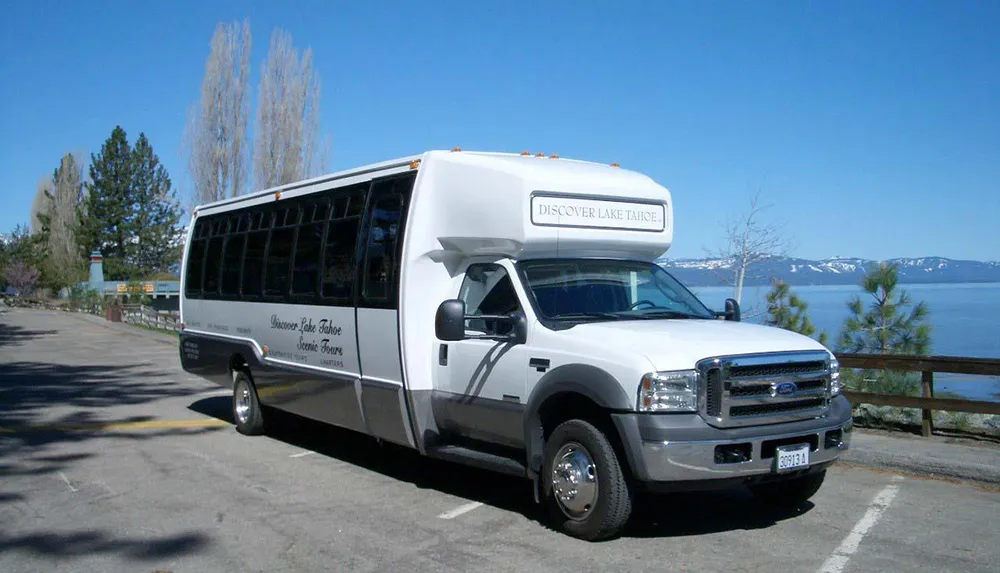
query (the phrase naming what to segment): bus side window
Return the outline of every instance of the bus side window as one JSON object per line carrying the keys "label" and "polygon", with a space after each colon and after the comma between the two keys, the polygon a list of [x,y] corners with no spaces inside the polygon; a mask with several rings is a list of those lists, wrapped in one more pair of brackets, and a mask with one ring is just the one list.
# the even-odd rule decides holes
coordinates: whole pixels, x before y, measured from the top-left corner
{"label": "bus side window", "polygon": [[256,212],[251,215],[251,231],[247,236],[247,243],[245,251],[242,275],[242,294],[244,298],[252,298],[259,297],[262,293],[262,280],[265,250],[268,236],[268,228],[270,224],[270,213],[263,212]]}
{"label": "bus side window", "polygon": [[205,251],[205,239],[194,239],[191,243],[190,249],[188,254],[187,267],[185,281],[185,292],[186,296],[191,297],[200,296],[202,289],[203,268]]}
{"label": "bus side window", "polygon": [[[343,217],[344,210],[339,212],[335,210],[331,218],[327,232],[324,254],[322,294],[325,298],[335,299],[340,302],[350,304],[353,297],[353,287],[355,276],[354,257],[359,229],[360,216]],[[346,199],[342,205],[346,208],[347,204]]]}
{"label": "bus side window", "polygon": [[269,239],[265,272],[265,295],[269,296],[286,297],[289,293],[289,279],[293,248],[296,235],[296,224],[298,220],[298,208],[293,206],[289,209],[279,209],[276,213],[272,230]]}
{"label": "bus side window", "polygon": [[319,260],[324,228],[322,222],[313,222],[317,208],[315,204],[310,204],[304,211],[302,223],[299,227],[294,256],[292,280],[292,295],[317,295]]}
{"label": "bus side window", "polygon": [[372,219],[365,259],[365,281],[364,296],[370,299],[384,299],[390,296],[398,265],[396,260],[398,227],[402,208],[402,201],[400,196],[388,196],[377,200],[372,209]]}

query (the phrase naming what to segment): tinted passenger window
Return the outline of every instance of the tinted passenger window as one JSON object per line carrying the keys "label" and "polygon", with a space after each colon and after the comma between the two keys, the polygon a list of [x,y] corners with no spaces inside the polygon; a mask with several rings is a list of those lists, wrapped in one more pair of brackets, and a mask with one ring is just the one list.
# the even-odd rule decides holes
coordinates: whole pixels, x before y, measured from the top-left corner
{"label": "tinted passenger window", "polygon": [[230,297],[234,297],[239,294],[242,261],[243,257],[243,252],[246,240],[246,234],[241,234],[228,237],[224,250],[221,291],[224,296]]}
{"label": "tinted passenger window", "polygon": [[206,250],[204,272],[204,286],[203,290],[205,294],[218,294],[223,242],[226,237],[220,236],[215,236],[209,239],[208,245]]}
{"label": "tinted passenger window", "polygon": [[247,234],[247,242],[242,274],[242,290],[244,296],[260,296],[262,292],[262,280],[265,250],[268,231],[258,231]]}
{"label": "tinted passenger window", "polygon": [[[503,267],[493,264],[476,264],[469,266],[458,297],[466,303],[468,315],[504,315],[520,310],[520,304],[509,276]],[[485,319],[473,319],[466,321],[466,329],[491,334],[507,334],[511,329],[511,323]]]}
{"label": "tinted passenger window", "polygon": [[320,249],[323,237],[323,223],[311,223],[302,225],[299,229],[294,257],[293,284],[293,294],[299,294],[316,295],[318,286]]}
{"label": "tinted passenger window", "polygon": [[324,262],[324,271],[322,292],[323,296],[348,301],[353,298],[353,287],[355,274],[354,257],[358,236],[360,217],[330,221],[327,233]]}
{"label": "tinted passenger window", "polygon": [[189,296],[200,294],[202,289],[202,282],[205,247],[205,240],[199,239],[192,241],[188,255],[185,283],[185,292]]}
{"label": "tinted passenger window", "polygon": [[265,276],[265,295],[279,296],[288,294],[289,274],[292,249],[295,236],[295,228],[289,227],[272,230],[269,243]]}
{"label": "tinted passenger window", "polygon": [[403,200],[398,196],[389,196],[378,199],[373,206],[364,270],[365,282],[364,295],[370,299],[386,299],[390,294],[390,287],[394,282],[398,264],[396,260],[396,246]]}

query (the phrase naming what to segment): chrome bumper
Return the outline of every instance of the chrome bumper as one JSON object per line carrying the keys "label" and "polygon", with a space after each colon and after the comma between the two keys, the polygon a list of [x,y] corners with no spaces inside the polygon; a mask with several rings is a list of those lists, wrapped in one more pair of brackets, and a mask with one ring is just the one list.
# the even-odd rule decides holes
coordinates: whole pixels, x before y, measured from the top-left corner
{"label": "chrome bumper", "polygon": [[[751,437],[720,440],[690,441],[643,441],[641,445],[641,456],[650,480],[656,482],[673,482],[740,478],[775,473],[775,456],[765,457],[765,444],[773,453],[773,442],[789,440],[796,443],[800,437],[803,443],[815,438],[815,445],[809,453],[809,467],[834,461],[850,446],[851,429],[852,421],[848,420],[806,431],[791,432],[765,433]],[[735,446],[749,444],[751,455],[748,461],[729,463],[717,463],[716,452],[718,446]],[[841,436],[836,445],[827,448],[827,433],[840,430]]]}

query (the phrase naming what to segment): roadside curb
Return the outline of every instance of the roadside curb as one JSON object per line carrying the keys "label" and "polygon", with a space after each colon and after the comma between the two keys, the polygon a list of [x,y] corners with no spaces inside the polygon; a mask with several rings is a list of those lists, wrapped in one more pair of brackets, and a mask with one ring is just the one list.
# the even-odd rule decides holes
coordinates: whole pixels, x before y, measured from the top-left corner
{"label": "roadside curb", "polygon": [[894,436],[867,432],[855,428],[851,446],[840,459],[846,464],[886,470],[895,470],[921,476],[973,482],[1000,488],[1000,448],[988,446],[972,446],[942,442],[933,438],[918,438],[907,436]]}

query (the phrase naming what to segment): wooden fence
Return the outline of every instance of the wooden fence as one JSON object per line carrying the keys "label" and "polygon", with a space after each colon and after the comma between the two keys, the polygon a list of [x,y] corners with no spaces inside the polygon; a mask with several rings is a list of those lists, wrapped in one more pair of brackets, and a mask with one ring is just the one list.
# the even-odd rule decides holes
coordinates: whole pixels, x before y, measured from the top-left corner
{"label": "wooden fence", "polygon": [[841,368],[876,369],[922,372],[922,391],[920,397],[912,396],[858,392],[844,390],[843,394],[853,403],[860,403],[918,409],[922,409],[922,434],[929,437],[933,430],[932,410],[1000,415],[1000,402],[978,401],[959,399],[937,398],[933,396],[934,373],[956,373],[989,376],[1000,376],[1000,359],[991,359],[944,356],[882,355],[842,353],[836,355]]}
{"label": "wooden fence", "polygon": [[126,323],[144,326],[149,328],[174,331],[179,330],[179,316],[177,312],[171,311],[159,311],[150,307],[139,305],[121,306],[121,321]]}

